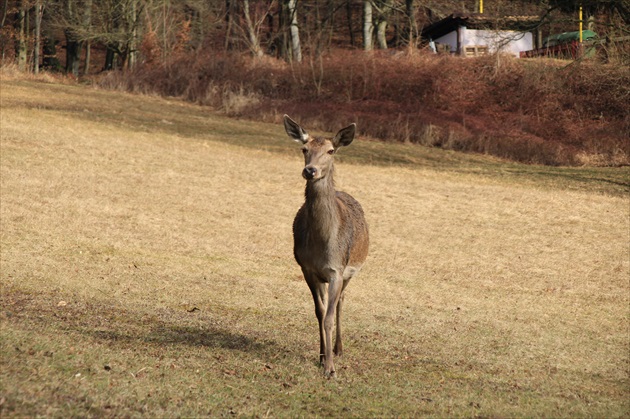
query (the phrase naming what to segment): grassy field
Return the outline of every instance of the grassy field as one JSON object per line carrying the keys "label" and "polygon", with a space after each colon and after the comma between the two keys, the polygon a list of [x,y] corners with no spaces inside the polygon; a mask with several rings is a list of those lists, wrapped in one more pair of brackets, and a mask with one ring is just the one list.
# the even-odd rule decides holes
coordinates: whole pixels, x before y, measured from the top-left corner
{"label": "grassy field", "polygon": [[336,363],[339,378],[327,381],[318,365],[317,325],[310,294],[292,257],[291,221],[303,198],[302,157],[281,126],[227,119],[209,110],[175,101],[95,90],[81,86],[4,79],[1,83],[0,225],[1,267],[0,414],[4,417],[176,417],[185,416],[326,417],[628,417],[630,413],[629,349],[630,299],[630,170],[626,168],[555,168],[519,165],[490,158],[412,146],[358,140],[338,155],[337,185],[361,201],[371,227],[371,252],[363,272],[349,285],[345,308],[345,353]]}

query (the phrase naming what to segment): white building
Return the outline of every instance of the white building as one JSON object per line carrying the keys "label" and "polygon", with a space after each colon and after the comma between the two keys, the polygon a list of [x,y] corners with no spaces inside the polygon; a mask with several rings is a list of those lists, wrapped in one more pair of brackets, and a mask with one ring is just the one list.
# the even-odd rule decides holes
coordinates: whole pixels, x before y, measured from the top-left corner
{"label": "white building", "polygon": [[424,38],[434,42],[438,51],[447,51],[453,54],[463,56],[474,56],[490,54],[498,51],[519,57],[520,51],[527,51],[534,48],[534,37],[531,32],[526,30],[529,27],[533,27],[533,23],[537,21],[538,17],[519,17],[491,18],[482,14],[454,14],[425,28],[421,33]]}

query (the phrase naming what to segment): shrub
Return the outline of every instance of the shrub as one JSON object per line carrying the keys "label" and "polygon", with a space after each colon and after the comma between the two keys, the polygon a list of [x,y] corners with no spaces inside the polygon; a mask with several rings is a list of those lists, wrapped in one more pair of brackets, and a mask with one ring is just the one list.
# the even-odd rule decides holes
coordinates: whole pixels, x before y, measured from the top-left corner
{"label": "shrub", "polygon": [[630,148],[626,139],[630,134],[630,121],[627,110],[630,75],[624,68],[588,62],[569,65],[555,60],[519,60],[507,57],[483,57],[471,59],[415,53],[391,52],[333,51],[324,56],[307,58],[302,64],[288,64],[271,58],[255,59],[243,55],[220,53],[209,50],[194,54],[181,52],[165,64],[146,63],[123,75],[114,73],[100,81],[101,85],[133,91],[179,97],[199,104],[212,106],[231,115],[278,122],[282,114],[288,113],[315,130],[334,131],[351,121],[357,122],[361,134],[387,141],[399,141],[495,155],[520,162],[560,165],[590,164],[605,165],[630,164]]}

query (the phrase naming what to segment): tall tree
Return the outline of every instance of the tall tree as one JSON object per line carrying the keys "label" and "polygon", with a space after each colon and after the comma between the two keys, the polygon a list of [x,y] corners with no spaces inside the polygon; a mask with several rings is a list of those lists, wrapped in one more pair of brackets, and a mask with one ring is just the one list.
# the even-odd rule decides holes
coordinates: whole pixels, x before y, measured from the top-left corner
{"label": "tall tree", "polygon": [[21,1],[18,1],[16,29],[17,34],[16,41],[16,53],[18,69],[23,72],[27,70],[28,44],[27,40],[28,34],[28,9],[27,2],[25,0]]}
{"label": "tall tree", "polygon": [[377,42],[379,49],[388,49],[386,34],[389,18],[392,12],[393,5],[391,0],[376,0],[372,2],[378,12],[377,15],[376,29],[377,33]]}
{"label": "tall tree", "polygon": [[245,23],[245,28],[247,43],[252,54],[258,58],[264,55],[260,40],[260,31],[263,23],[266,21],[269,14],[272,3],[265,4],[263,1],[256,1],[253,10],[255,12],[253,16],[249,0],[243,0],[243,15]]}
{"label": "tall tree", "polygon": [[236,18],[237,12],[237,4],[236,0],[225,0],[225,21],[226,25],[225,40],[224,46],[226,51],[232,49],[234,45],[233,40],[234,23]]}
{"label": "tall tree", "polygon": [[143,8],[139,0],[102,0],[95,4],[94,13],[94,25],[91,37],[106,45],[107,49],[105,69],[114,69],[119,61],[122,68],[131,68],[135,65],[139,41],[139,32],[140,18]]}
{"label": "tall tree", "polygon": [[302,62],[302,53],[300,40],[299,29],[297,14],[297,0],[287,0],[288,11],[290,19],[290,32],[291,47],[292,59],[297,62]]}
{"label": "tall tree", "polygon": [[[83,23],[86,28],[90,27],[92,23],[92,0],[85,0],[85,6],[84,21]],[[84,63],[83,74],[88,74],[89,72],[91,57],[91,39],[87,39],[85,47],[85,58]]]}
{"label": "tall tree", "polygon": [[86,9],[86,4],[80,0],[56,0],[51,8],[57,26],[63,28],[66,41],[66,60],[65,71],[68,73],[78,77],[80,68],[81,54],[84,44],[90,33],[89,28],[85,26],[85,14],[89,12]]}
{"label": "tall tree", "polygon": [[373,34],[374,30],[373,17],[373,4],[372,0],[364,0],[363,7],[363,49],[366,51],[371,51],[373,48]]}
{"label": "tall tree", "polygon": [[410,48],[416,46],[417,40],[419,36],[417,23],[416,18],[416,4],[415,0],[405,0],[405,7],[406,29],[405,28],[407,42]]}
{"label": "tall tree", "polygon": [[57,41],[55,31],[55,25],[51,15],[51,7],[45,7],[43,11],[42,22],[43,41],[42,50],[43,55],[42,60],[42,67],[50,71],[61,71],[62,67],[57,55],[57,47],[56,49]]}
{"label": "tall tree", "polygon": [[36,0],[35,5],[35,27],[34,38],[33,61],[33,70],[35,74],[39,73],[40,61],[41,39],[41,25],[43,16],[44,8],[43,0]]}
{"label": "tall tree", "polygon": [[350,40],[350,44],[353,48],[355,45],[355,38],[353,26],[353,12],[352,4],[351,0],[345,0],[347,24],[349,33]]}

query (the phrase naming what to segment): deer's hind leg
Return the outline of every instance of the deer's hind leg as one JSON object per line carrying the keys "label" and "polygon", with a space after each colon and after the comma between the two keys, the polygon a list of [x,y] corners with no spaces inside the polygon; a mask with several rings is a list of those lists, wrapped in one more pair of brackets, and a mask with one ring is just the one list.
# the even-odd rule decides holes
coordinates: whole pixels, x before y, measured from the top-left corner
{"label": "deer's hind leg", "polygon": [[345,289],[352,278],[358,273],[360,269],[352,266],[348,266],[344,269],[343,276],[343,285],[340,296],[339,301],[336,308],[336,333],[334,351],[334,355],[341,356],[343,353],[343,347],[341,335],[341,323],[342,309],[345,296]]}
{"label": "deer's hind leg", "polygon": [[343,347],[341,333],[341,323],[342,309],[345,296],[345,289],[350,279],[344,279],[343,287],[341,293],[336,309],[336,330],[335,343],[333,351],[336,356],[342,356],[343,352]]}

